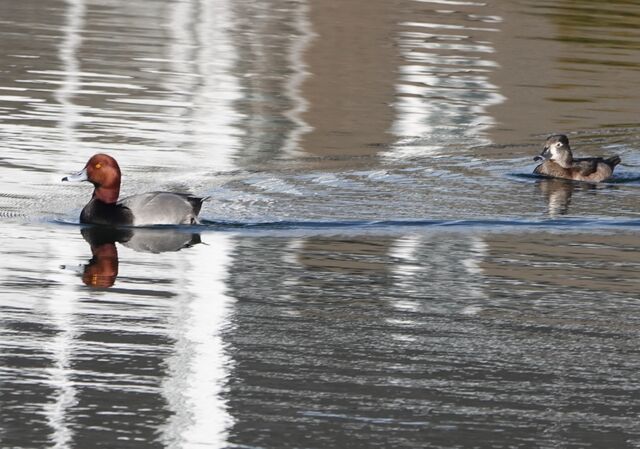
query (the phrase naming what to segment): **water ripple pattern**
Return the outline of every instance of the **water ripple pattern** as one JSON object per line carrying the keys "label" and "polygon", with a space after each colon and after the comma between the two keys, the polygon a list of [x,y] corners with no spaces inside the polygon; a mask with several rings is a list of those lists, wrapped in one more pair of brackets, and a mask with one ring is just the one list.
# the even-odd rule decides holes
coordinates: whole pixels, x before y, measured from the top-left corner
{"label": "water ripple pattern", "polygon": [[[475,0],[4,0],[0,10],[0,448],[425,448],[513,447],[637,449],[640,445],[639,277],[640,91],[637,87],[640,60],[639,5],[629,1]],[[166,189],[206,197],[198,225],[115,228],[78,224],[80,211],[91,197],[91,183],[61,183],[61,178],[80,169],[94,152],[112,153],[122,168],[121,196]],[[594,185],[532,175],[547,134],[565,132],[577,157],[619,155],[623,162],[609,181]]]}
{"label": "water ripple pattern", "polygon": [[490,142],[485,132],[494,122],[487,108],[504,100],[497,87],[490,82],[489,72],[496,70],[497,64],[491,57],[495,51],[491,42],[492,35],[500,31],[501,18],[497,16],[488,16],[476,13],[484,10],[482,3],[454,3],[460,10],[444,10],[439,2],[421,2],[420,13],[427,21],[407,21],[399,24],[398,42],[404,63],[399,67],[398,95],[396,100],[397,118],[392,129],[394,134],[403,137],[390,153],[395,157],[425,156],[435,154],[448,146],[471,145],[482,145]]}

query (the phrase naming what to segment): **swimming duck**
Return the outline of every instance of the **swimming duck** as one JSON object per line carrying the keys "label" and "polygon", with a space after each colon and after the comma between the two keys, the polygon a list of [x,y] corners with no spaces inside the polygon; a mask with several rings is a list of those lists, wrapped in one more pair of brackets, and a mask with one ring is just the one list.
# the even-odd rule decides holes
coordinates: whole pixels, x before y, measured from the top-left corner
{"label": "swimming duck", "polygon": [[616,155],[606,158],[597,157],[585,158],[573,158],[572,153],[567,136],[562,134],[549,136],[545,143],[542,153],[534,158],[534,161],[545,161],[534,169],[534,173],[551,177],[569,179],[579,181],[599,182],[604,181],[611,177],[614,169],[621,161],[620,157]]}
{"label": "swimming duck", "polygon": [[78,182],[83,181],[89,181],[95,186],[92,198],[82,211],[80,217],[80,223],[111,225],[131,225],[136,226],[170,224],[198,224],[198,215],[205,199],[187,194],[167,192],[151,192],[130,196],[118,201],[121,179],[121,172],[118,164],[114,158],[105,154],[97,154],[91,157],[83,169],[76,174],[64,177],[62,181]]}

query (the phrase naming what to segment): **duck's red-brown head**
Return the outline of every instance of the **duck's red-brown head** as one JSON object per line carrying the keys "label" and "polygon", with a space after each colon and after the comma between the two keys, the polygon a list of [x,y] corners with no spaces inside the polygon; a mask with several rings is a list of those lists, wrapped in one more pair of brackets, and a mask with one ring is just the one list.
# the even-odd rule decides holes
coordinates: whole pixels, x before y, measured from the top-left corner
{"label": "duck's red-brown head", "polygon": [[63,178],[62,181],[68,181],[72,182],[87,181],[91,182],[95,188],[93,195],[96,198],[108,204],[116,203],[119,195],[121,176],[120,168],[116,160],[111,156],[104,154],[96,154],[89,159],[83,170],[75,174]]}

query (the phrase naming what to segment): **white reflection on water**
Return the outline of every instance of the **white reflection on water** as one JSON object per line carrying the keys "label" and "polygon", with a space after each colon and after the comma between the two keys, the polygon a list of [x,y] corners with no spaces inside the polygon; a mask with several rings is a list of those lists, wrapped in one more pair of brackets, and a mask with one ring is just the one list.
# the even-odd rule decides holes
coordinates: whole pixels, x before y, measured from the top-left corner
{"label": "white reflection on water", "polygon": [[485,293],[484,276],[484,271],[482,264],[489,254],[489,248],[482,235],[477,234],[470,237],[468,257],[462,259],[462,264],[467,272],[469,280],[467,290],[469,297],[469,301],[475,300],[479,300],[481,305],[466,304],[459,313],[467,315],[473,315],[478,313],[482,310],[482,306],[491,298]]}
{"label": "white reflection on water", "polygon": [[[500,30],[494,27],[476,26],[479,18],[494,25],[502,19],[496,16],[483,16],[468,14],[466,24],[446,24],[448,11],[433,10],[428,22],[400,22],[399,47],[405,63],[398,68],[399,76],[396,101],[397,116],[391,132],[403,139],[388,153],[392,157],[406,157],[438,153],[448,145],[471,146],[489,144],[490,140],[485,135],[485,131],[496,123],[488,112],[488,107],[503,102],[504,98],[498,91],[498,87],[489,82],[488,72],[495,70],[498,64],[486,57],[495,51],[489,41],[489,34]],[[487,5],[464,2],[450,2],[454,4],[483,8]]]}
{"label": "white reflection on water", "polygon": [[[78,305],[78,296],[65,275],[53,276],[61,278],[56,292],[47,299],[49,322],[57,331],[57,335],[45,342],[45,351],[50,353],[53,361],[52,366],[46,369],[47,382],[54,391],[53,401],[45,404],[44,411],[48,424],[53,430],[51,437],[56,449],[70,447],[73,435],[67,413],[76,403],[76,389],[72,380],[73,347],[79,334],[74,316]],[[57,244],[52,244],[49,250],[57,253]]]}
{"label": "white reflection on water", "polygon": [[[183,167],[210,167],[219,170],[229,170],[235,166],[233,158],[240,145],[241,131],[238,124],[243,116],[234,105],[244,94],[234,67],[237,63],[238,53],[230,33],[235,27],[235,20],[230,1],[183,0],[169,5],[163,25],[171,38],[159,41],[165,44],[161,58],[154,57],[136,58],[142,72],[156,75],[163,89],[152,92],[146,88],[139,90],[132,90],[126,95],[108,100],[124,117],[131,108],[154,112],[146,113],[149,120],[128,120],[112,130],[121,134],[132,141],[141,138],[147,139],[145,152],[153,150],[171,150],[162,152],[162,164]],[[142,153],[143,148],[136,148],[136,153],[148,161],[151,157]]]}
{"label": "white reflection on water", "polygon": [[82,335],[81,325],[78,321],[81,305],[81,292],[70,278],[75,277],[74,270],[61,270],[60,265],[73,260],[81,260],[86,251],[86,244],[80,239],[68,239],[63,246],[59,244],[59,238],[48,239],[44,252],[50,256],[43,259],[49,266],[40,269],[54,285],[43,301],[41,310],[39,301],[34,303],[34,310],[41,314],[45,323],[55,329],[56,336],[42,340],[44,353],[48,354],[53,362],[45,370],[45,381],[53,391],[52,399],[43,405],[43,412],[52,431],[51,438],[54,448],[67,448],[73,445],[72,421],[69,414],[77,403],[77,389],[72,378],[78,373],[72,367],[77,358],[75,353],[79,346],[78,338]]}
{"label": "white reflection on water", "polygon": [[293,13],[293,25],[299,33],[299,37],[293,42],[289,50],[289,58],[291,65],[292,74],[285,84],[285,89],[288,96],[291,100],[292,107],[285,114],[295,125],[290,131],[284,143],[283,150],[284,154],[291,155],[300,152],[299,143],[302,136],[312,130],[311,126],[303,119],[303,115],[308,109],[308,102],[302,94],[301,89],[304,82],[309,75],[305,61],[304,56],[310,43],[315,36],[308,17],[310,12],[309,5],[304,1],[300,1]]}
{"label": "white reflection on water", "polygon": [[[195,35],[196,41],[195,72],[202,77],[195,88],[193,101],[194,105],[189,132],[193,135],[192,144],[203,163],[218,169],[229,169],[233,167],[232,159],[235,153],[240,147],[241,132],[237,125],[242,115],[235,109],[235,102],[243,96],[238,78],[234,69],[238,55],[233,38],[230,34],[235,22],[233,15],[232,1],[224,0],[214,2],[199,0],[196,14]],[[183,26],[189,26],[186,22]]]}
{"label": "white reflection on water", "polygon": [[62,107],[59,126],[63,136],[63,141],[66,147],[71,148],[78,142],[74,132],[80,116],[79,108],[71,100],[81,87],[80,75],[81,69],[77,54],[82,41],[81,34],[84,24],[84,18],[86,11],[84,0],[67,0],[66,17],[64,29],[64,37],[59,48],[59,54],[63,69],[63,79],[55,93],[55,97]]}
{"label": "white reflection on water", "polygon": [[[53,431],[51,438],[55,449],[71,447],[73,435],[67,413],[76,404],[76,389],[72,380],[73,347],[79,333],[74,317],[79,299],[77,291],[55,265],[51,269],[57,285],[56,292],[47,298],[47,307],[51,323],[57,330],[57,335],[45,343],[46,350],[51,354],[54,365],[46,369],[50,386],[55,390],[53,402],[44,405],[44,411],[49,425]],[[55,93],[55,97],[62,107],[58,126],[62,134],[64,143],[68,146],[74,146],[76,142],[75,127],[79,120],[79,112],[71,99],[80,88],[80,68],[76,53],[80,46],[86,8],[83,0],[67,0],[66,17],[64,28],[64,38],[59,48],[59,56],[65,73],[63,80]],[[58,261],[56,256],[60,256],[60,250],[57,240],[51,240],[47,251],[53,256],[44,260]],[[67,250],[72,247],[67,245]]]}
{"label": "white reflection on water", "polygon": [[221,334],[228,323],[229,312],[234,300],[225,294],[226,285],[233,247],[232,237],[222,234],[211,234],[207,236],[207,246],[202,245],[192,248],[184,276],[185,281],[183,287],[186,294],[184,300],[178,303],[172,330],[175,341],[174,354],[168,361],[168,377],[163,384],[163,392],[173,416],[162,430],[162,438],[170,448],[211,447],[223,447],[233,420],[226,408],[226,400],[222,397],[232,361],[227,355]]}
{"label": "white reflection on water", "polygon": [[[418,259],[418,254],[423,240],[420,236],[405,236],[397,240],[390,249],[390,256],[399,261],[392,266],[396,290],[399,292],[409,292],[415,289],[414,279],[418,272],[425,270]],[[400,301],[396,300],[392,302],[392,306],[398,309],[402,310],[415,312],[419,310],[419,303],[414,299],[407,298]]]}

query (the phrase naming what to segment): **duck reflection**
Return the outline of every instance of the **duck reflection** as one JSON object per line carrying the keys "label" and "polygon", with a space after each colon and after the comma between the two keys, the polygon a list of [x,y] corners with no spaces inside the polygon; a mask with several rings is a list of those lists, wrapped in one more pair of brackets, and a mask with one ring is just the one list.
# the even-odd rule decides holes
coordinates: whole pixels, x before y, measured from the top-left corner
{"label": "duck reflection", "polygon": [[574,188],[576,184],[569,180],[554,178],[545,178],[539,180],[536,184],[548,202],[548,214],[552,217],[559,215],[565,215],[568,213]]}
{"label": "duck reflection", "polygon": [[108,288],[113,286],[118,275],[119,258],[115,242],[119,243],[136,251],[156,253],[177,251],[201,243],[200,234],[182,232],[174,229],[122,229],[99,226],[83,227],[81,233],[84,239],[89,243],[93,257],[84,268],[82,280],[85,285],[96,288]]}
{"label": "duck reflection", "polygon": [[583,182],[577,182],[570,180],[554,178],[542,178],[536,182],[537,187],[545,197],[548,203],[548,212],[549,216],[554,217],[560,215],[565,215],[569,213],[569,208],[572,198],[574,192],[584,192],[605,189],[615,189],[615,186]]}

